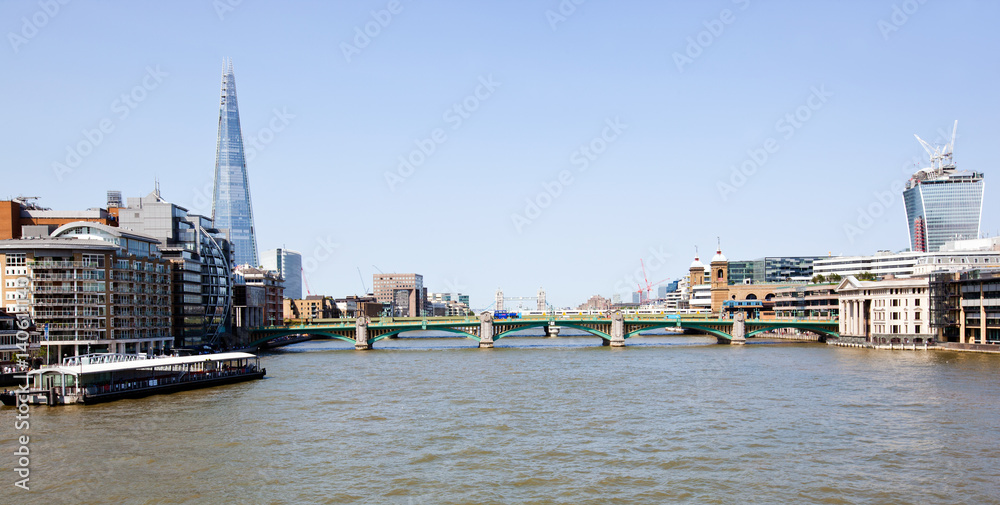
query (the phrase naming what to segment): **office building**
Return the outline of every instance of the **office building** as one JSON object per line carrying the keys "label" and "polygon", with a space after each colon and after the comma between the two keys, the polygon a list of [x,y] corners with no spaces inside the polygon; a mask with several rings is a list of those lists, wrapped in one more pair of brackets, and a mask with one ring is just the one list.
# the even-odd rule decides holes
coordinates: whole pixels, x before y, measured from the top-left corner
{"label": "office building", "polygon": [[213,198],[212,219],[216,227],[221,230],[228,230],[229,241],[232,245],[235,265],[260,266],[253,216],[250,191],[241,130],[233,66],[231,60],[223,71]]}
{"label": "office building", "polygon": [[915,275],[924,275],[937,271],[957,271],[972,268],[1000,268],[1000,240],[993,238],[948,242],[936,252],[908,251],[897,253],[882,250],[871,256],[829,257],[814,262],[814,274],[828,277],[834,274],[844,277],[870,273],[879,278],[890,276],[897,277],[907,277]]}
{"label": "office building", "polygon": [[581,304],[577,307],[577,310],[602,310],[606,311],[611,309],[612,301],[603,297],[600,295],[592,295],[585,303]]}
{"label": "office building", "polygon": [[373,274],[373,284],[374,294],[378,302],[390,306],[391,315],[397,317],[421,317],[426,309],[425,302],[426,291],[423,285],[423,276],[418,274],[381,274]]}
{"label": "office building", "polygon": [[160,243],[163,256],[173,264],[173,317],[176,346],[183,347],[218,344],[229,331],[232,303],[232,250],[226,237],[207,217],[190,213],[184,208],[164,200],[157,189],[145,197],[128,199],[126,208],[108,209],[119,215],[119,227],[154,236]]}
{"label": "office building", "polygon": [[903,194],[911,250],[918,252],[937,252],[948,241],[979,238],[984,190],[983,173],[957,170],[952,159],[955,139],[954,132],[951,142],[942,148],[933,148],[917,137],[930,156],[930,166],[917,171],[906,184]]}
{"label": "office building", "polygon": [[774,308],[775,316],[779,318],[812,319],[837,319],[839,312],[839,298],[836,292],[837,285],[829,283],[792,286],[775,289]]}
{"label": "office building", "polygon": [[281,248],[265,251],[262,256],[261,266],[265,269],[277,272],[283,280],[282,285],[283,287],[282,298],[302,299],[302,255],[298,252]]}
{"label": "office building", "polygon": [[336,302],[333,298],[320,295],[311,295],[303,299],[289,299],[287,298],[282,300],[283,310],[283,317],[286,319],[325,319],[342,317],[342,312],[338,307]]}
{"label": "office building", "polygon": [[283,317],[282,277],[276,272],[262,268],[240,265],[234,269],[234,283],[249,286],[256,286],[264,289],[263,317],[263,324],[268,326],[281,324]]}
{"label": "office building", "polygon": [[0,201],[0,240],[5,239],[19,238],[23,236],[34,237],[47,237],[57,228],[68,223],[84,221],[111,226],[117,226],[116,217],[106,209],[96,208],[79,211],[65,211],[53,210],[42,207],[35,203],[36,198],[30,197],[20,197],[5,201]]}
{"label": "office building", "polygon": [[766,257],[753,260],[729,261],[729,284],[752,284],[786,282],[805,282],[813,277],[813,262],[824,257],[812,256],[804,256],[800,257]]}
{"label": "office building", "polygon": [[959,272],[931,275],[932,298],[931,303],[933,319],[941,321],[938,325],[943,327],[941,341],[956,342],[966,344],[1000,344],[1000,271],[991,270],[971,269]]}

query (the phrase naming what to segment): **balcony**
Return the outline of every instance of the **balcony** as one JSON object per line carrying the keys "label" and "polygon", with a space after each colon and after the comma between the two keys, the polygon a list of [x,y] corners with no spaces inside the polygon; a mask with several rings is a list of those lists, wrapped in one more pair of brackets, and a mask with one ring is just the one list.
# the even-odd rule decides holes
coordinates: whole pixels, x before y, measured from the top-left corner
{"label": "balcony", "polygon": [[75,262],[77,261],[33,261],[28,262],[28,266],[34,269],[65,269],[72,268],[95,269],[102,269],[105,267],[95,262],[85,261]]}

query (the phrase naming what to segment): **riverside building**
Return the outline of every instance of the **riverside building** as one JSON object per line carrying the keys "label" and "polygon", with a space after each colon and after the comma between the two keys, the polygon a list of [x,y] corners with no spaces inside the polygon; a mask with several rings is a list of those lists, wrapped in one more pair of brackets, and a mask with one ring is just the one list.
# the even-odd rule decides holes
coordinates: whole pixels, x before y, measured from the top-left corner
{"label": "riverside building", "polygon": [[948,325],[945,329],[946,340],[969,344],[1000,344],[1000,271],[986,271],[975,269],[949,275],[945,285],[937,287],[947,289],[946,321]]}
{"label": "riverside building", "polygon": [[163,200],[157,188],[144,198],[128,198],[127,207],[108,209],[118,214],[121,228],[151,235],[160,241],[163,256],[173,264],[173,331],[177,347],[187,347],[218,344],[229,331],[232,306],[233,283],[231,246],[224,233],[215,227],[211,220],[204,216],[188,213],[187,209]]}
{"label": "riverside building", "polygon": [[161,353],[173,346],[172,328],[170,263],[162,257],[158,242],[154,237],[97,223],[75,222],[59,227],[48,237],[0,240],[0,264],[2,270],[2,295],[5,311],[10,314],[28,313],[42,336],[39,343],[51,360],[56,361],[66,356],[101,352],[124,353]]}
{"label": "riverside building", "polygon": [[850,275],[841,281],[836,290],[839,297],[839,341],[875,346],[894,344],[915,344],[934,343],[939,334],[940,328],[932,328],[930,313],[930,282],[928,277],[918,277],[877,281],[861,281]]}
{"label": "riverside building", "polygon": [[814,263],[814,274],[828,276],[835,274],[845,277],[869,272],[880,278],[888,276],[903,277],[922,275],[941,270],[956,271],[972,268],[1000,268],[1000,238],[995,238],[954,241],[945,243],[937,252],[908,251],[897,253],[882,251],[870,256],[835,257],[825,258]]}
{"label": "riverside building", "polygon": [[263,314],[263,323],[268,326],[281,324],[283,317],[283,289],[282,285],[283,280],[277,272],[265,269],[242,265],[235,268],[236,284],[241,284],[251,287],[255,286],[262,288],[264,293]]}
{"label": "riverside building", "polygon": [[837,285],[830,283],[814,284],[780,288],[775,291],[774,304],[775,317],[780,318],[811,319],[825,319],[837,318],[839,313],[839,299],[836,291]]}

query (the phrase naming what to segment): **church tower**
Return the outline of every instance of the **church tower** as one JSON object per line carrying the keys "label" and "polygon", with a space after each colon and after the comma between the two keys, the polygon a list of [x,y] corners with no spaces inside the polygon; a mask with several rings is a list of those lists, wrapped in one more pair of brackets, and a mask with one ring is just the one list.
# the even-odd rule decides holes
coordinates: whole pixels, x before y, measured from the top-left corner
{"label": "church tower", "polygon": [[710,264],[712,312],[717,314],[721,312],[724,302],[729,298],[728,275],[728,259],[722,254],[720,245]]}

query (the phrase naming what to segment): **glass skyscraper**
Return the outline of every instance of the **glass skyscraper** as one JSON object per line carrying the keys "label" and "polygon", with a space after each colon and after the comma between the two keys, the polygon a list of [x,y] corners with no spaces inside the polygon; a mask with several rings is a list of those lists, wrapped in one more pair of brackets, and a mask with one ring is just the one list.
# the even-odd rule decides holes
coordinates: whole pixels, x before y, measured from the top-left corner
{"label": "glass skyscraper", "polygon": [[938,170],[925,169],[918,172],[911,178],[903,192],[911,250],[925,252],[937,252],[945,242],[954,240],[979,238],[984,190],[983,173],[959,171],[946,167]]}
{"label": "glass skyscraper", "polygon": [[233,66],[231,59],[223,69],[216,164],[214,183],[212,216],[215,226],[221,230],[228,230],[230,243],[233,245],[235,265],[244,265],[259,266],[259,262],[249,186],[240,123]]}
{"label": "glass skyscraper", "polygon": [[302,299],[302,255],[296,251],[280,248],[267,251],[263,254],[262,263],[263,268],[278,272],[284,280],[283,283],[283,297],[291,299]]}

